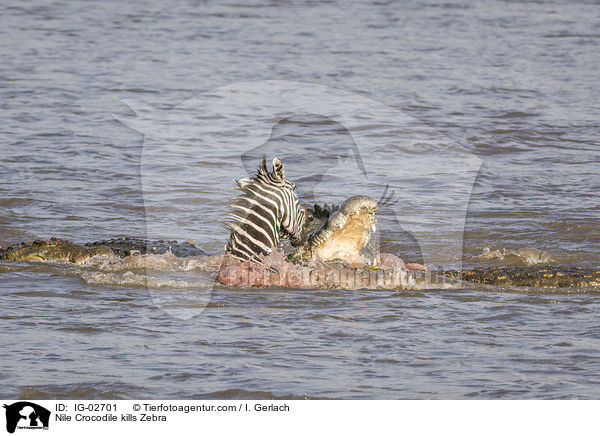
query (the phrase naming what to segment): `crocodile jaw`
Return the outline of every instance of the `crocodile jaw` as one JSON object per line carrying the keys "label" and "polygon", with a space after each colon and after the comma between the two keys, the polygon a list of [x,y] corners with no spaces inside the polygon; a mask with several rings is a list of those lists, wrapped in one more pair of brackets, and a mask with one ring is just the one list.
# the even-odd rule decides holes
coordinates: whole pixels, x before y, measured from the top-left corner
{"label": "crocodile jaw", "polygon": [[313,253],[316,253],[321,260],[326,261],[340,260],[346,262],[351,266],[362,266],[373,263],[373,259],[369,259],[363,252],[376,228],[377,219],[375,214],[378,209],[377,202],[370,197],[360,196],[354,196],[345,201],[338,212],[331,216],[327,222],[309,238],[308,243]]}

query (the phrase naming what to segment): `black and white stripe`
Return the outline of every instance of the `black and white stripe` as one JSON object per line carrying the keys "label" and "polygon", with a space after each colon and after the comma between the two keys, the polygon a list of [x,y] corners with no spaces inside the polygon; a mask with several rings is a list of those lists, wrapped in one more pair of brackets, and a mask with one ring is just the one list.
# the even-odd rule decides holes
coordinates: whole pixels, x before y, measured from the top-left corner
{"label": "black and white stripe", "polygon": [[301,243],[305,217],[305,213],[299,202],[295,192],[295,184],[285,178],[283,162],[277,158],[273,159],[273,172],[268,172],[265,158],[264,157],[256,175],[235,181],[243,194],[236,197],[231,205],[232,211],[228,214],[227,224],[231,231],[230,239],[226,247],[227,253],[243,261],[249,260],[260,263],[259,254],[269,255],[278,245],[281,238],[289,238],[296,245]]}

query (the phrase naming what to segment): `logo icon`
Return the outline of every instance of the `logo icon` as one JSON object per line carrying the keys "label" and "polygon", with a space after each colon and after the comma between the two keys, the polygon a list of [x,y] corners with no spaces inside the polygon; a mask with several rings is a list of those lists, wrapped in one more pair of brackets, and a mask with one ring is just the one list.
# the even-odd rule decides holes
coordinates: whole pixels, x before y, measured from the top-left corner
{"label": "logo icon", "polygon": [[17,428],[22,429],[48,429],[51,412],[45,408],[31,402],[22,401],[7,405],[2,406],[6,409],[6,428],[9,433],[14,433]]}

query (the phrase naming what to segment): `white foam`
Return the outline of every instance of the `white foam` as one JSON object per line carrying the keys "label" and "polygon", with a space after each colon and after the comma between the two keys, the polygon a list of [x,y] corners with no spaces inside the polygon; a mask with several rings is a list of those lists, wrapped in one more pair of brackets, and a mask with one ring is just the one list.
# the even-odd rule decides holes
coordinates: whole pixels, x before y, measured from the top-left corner
{"label": "white foam", "polygon": [[103,271],[114,272],[121,271],[142,270],[158,272],[189,272],[193,271],[210,272],[215,272],[219,270],[225,259],[225,255],[199,256],[180,258],[169,252],[162,254],[151,254],[131,256],[120,258],[115,256],[111,257],[96,257],[90,260],[86,265]]}
{"label": "white foam", "polygon": [[487,247],[485,247],[481,254],[472,258],[474,260],[491,260],[500,261],[509,265],[524,266],[531,266],[541,264],[550,264],[556,262],[556,258],[548,253],[534,248],[524,248],[516,250],[508,250],[505,248],[492,250]]}
{"label": "white foam", "polygon": [[143,274],[139,274],[129,271],[123,273],[109,272],[110,273],[95,271],[82,271],[80,276],[86,283],[96,285],[112,285],[132,287],[141,287],[153,289],[207,289],[213,286],[214,281],[202,281],[186,280],[163,277],[154,277]]}

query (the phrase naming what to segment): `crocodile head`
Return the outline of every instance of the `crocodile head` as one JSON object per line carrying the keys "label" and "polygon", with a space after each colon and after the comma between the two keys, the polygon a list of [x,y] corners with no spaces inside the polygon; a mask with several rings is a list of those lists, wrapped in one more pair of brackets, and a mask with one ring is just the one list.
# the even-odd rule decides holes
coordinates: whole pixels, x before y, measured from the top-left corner
{"label": "crocodile head", "polygon": [[56,238],[52,238],[48,241],[38,240],[28,243],[23,243],[9,247],[0,251],[0,260],[15,261],[59,262],[70,262],[82,265],[94,256],[109,256],[113,255],[113,251],[109,248],[104,246],[89,248]]}
{"label": "crocodile head", "polygon": [[305,263],[316,258],[326,262],[335,261],[345,263],[351,266],[374,265],[377,257],[373,245],[373,236],[376,230],[378,203],[374,199],[364,196],[354,196],[347,199],[339,208],[326,206],[322,208],[316,206],[312,208],[307,208],[308,214],[312,219],[307,228],[307,242],[293,253],[290,259],[297,262]]}

